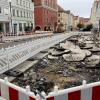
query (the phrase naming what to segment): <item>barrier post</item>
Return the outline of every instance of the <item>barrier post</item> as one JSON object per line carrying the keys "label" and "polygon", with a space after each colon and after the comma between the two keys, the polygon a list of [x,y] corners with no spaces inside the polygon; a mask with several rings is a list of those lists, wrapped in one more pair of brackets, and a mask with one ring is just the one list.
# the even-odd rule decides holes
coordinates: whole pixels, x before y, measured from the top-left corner
{"label": "barrier post", "polygon": [[46,94],[43,90],[41,93],[41,95],[45,98],[42,98],[42,100],[46,100]]}
{"label": "barrier post", "polygon": [[8,82],[8,78],[6,76],[4,79],[5,83],[7,83]]}
{"label": "barrier post", "polygon": [[83,80],[82,85],[85,87],[87,84],[86,80]]}
{"label": "barrier post", "polygon": [[26,92],[29,93],[30,91],[30,86],[26,86]]}
{"label": "barrier post", "polygon": [[41,100],[40,96],[39,95],[38,93],[36,96],[36,100]]}
{"label": "barrier post", "polygon": [[9,84],[8,77],[5,77],[4,79],[4,83],[1,84],[1,96],[7,100],[9,99],[8,84]]}
{"label": "barrier post", "polygon": [[54,92],[56,92],[57,94],[58,90],[58,86],[56,86],[58,85],[54,86]]}

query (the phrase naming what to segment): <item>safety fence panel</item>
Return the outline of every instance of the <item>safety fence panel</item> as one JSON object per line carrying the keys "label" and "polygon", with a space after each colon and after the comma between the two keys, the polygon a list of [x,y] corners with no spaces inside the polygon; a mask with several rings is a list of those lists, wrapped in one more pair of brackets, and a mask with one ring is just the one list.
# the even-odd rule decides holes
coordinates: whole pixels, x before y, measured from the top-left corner
{"label": "safety fence panel", "polygon": [[35,93],[30,92],[30,89],[28,85],[26,88],[27,89],[24,89],[14,85],[14,84],[9,83],[7,79],[5,77],[5,80],[1,80],[0,78],[0,96],[4,98],[6,99],[4,100],[36,100],[36,98],[34,94]]}
{"label": "safety fence panel", "polygon": [[0,74],[1,74],[7,71],[8,70],[12,69],[13,68],[22,63],[28,59],[32,57],[41,51],[49,48],[50,47],[51,47],[56,44],[63,41],[68,38],[74,35],[76,35],[79,33],[72,33],[70,34],[65,34],[53,35],[49,37],[38,38],[34,40],[29,41],[15,45],[11,46],[12,47],[8,46],[7,48],[1,48],[0,51]]}
{"label": "safety fence panel", "polygon": [[96,82],[98,83],[87,84],[89,85],[84,84],[84,85],[73,88],[62,90],[58,91],[56,88],[55,92],[53,92],[49,93],[49,96],[47,96],[46,100],[100,100],[100,82]]}
{"label": "safety fence panel", "polygon": [[51,37],[45,37],[36,39],[32,41],[25,42],[17,45],[13,45],[12,47],[2,48],[0,51],[1,51],[0,54],[0,74],[4,73],[4,72],[13,68],[22,63],[36,54],[43,50],[47,49],[52,46],[66,39],[67,37],[72,35],[73,34],[67,35],[69,34],[61,34],[59,35],[55,35]]}
{"label": "safety fence panel", "polygon": [[32,92],[30,91],[30,87],[28,86],[27,85],[26,89],[21,88],[13,84],[9,83],[7,78],[5,78],[5,80],[0,79],[0,96],[4,98],[6,99],[4,100],[100,100],[100,82],[98,82],[90,84],[86,84],[86,81],[83,81],[83,85],[76,87],[62,90],[58,90],[58,88],[56,85],[54,88],[54,92],[50,92],[47,97],[45,93],[46,92],[39,93],[41,92],[37,92],[37,95],[36,95]]}

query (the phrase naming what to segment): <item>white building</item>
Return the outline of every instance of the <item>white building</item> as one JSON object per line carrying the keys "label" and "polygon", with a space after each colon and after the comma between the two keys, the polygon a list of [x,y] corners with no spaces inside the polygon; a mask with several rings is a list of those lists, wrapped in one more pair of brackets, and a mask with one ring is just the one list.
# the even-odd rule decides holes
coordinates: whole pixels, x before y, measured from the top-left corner
{"label": "white building", "polygon": [[34,27],[34,2],[33,4],[32,0],[0,0],[0,32],[9,34],[14,35],[25,34],[27,30],[28,34]]}
{"label": "white building", "polygon": [[9,33],[10,29],[9,26],[10,28],[9,20],[10,22],[9,17],[9,5],[7,1],[8,0],[0,0],[0,33]]}
{"label": "white building", "polygon": [[15,34],[13,35],[25,34],[25,31],[29,31],[28,32],[34,28],[34,5],[33,0],[12,0],[11,5],[12,13],[11,11],[12,15],[12,32]]}
{"label": "white building", "polygon": [[73,26],[74,30],[78,30],[77,25],[78,25],[80,20],[79,21],[79,16],[74,16],[73,24],[74,23],[73,25],[74,27]]}

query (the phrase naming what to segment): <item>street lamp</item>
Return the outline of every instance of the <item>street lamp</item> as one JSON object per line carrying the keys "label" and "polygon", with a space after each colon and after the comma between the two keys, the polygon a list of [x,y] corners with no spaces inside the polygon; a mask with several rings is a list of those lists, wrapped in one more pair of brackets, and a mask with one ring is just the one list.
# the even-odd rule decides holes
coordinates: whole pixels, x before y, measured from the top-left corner
{"label": "street lamp", "polygon": [[10,9],[10,23],[11,35],[13,34],[13,30],[12,21],[12,9],[11,4],[11,0],[8,0]]}

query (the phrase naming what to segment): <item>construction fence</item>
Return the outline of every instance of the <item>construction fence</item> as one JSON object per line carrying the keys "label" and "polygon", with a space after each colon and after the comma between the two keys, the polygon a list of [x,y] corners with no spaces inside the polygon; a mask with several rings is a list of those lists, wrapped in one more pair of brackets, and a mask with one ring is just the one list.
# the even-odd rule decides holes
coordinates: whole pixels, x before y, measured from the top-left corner
{"label": "construction fence", "polygon": [[49,93],[47,96],[45,92],[40,93],[37,89],[37,94],[34,94],[34,93],[30,91],[30,87],[28,86],[26,86],[26,89],[24,89],[15,85],[11,83],[9,83],[7,78],[3,79],[5,80],[0,79],[0,96],[4,98],[4,99],[1,100],[100,100],[100,82],[93,83],[89,84],[86,84],[86,81],[83,81],[83,84],[80,86],[72,88],[62,90],[58,90],[58,86],[56,86],[54,87],[54,91]]}

